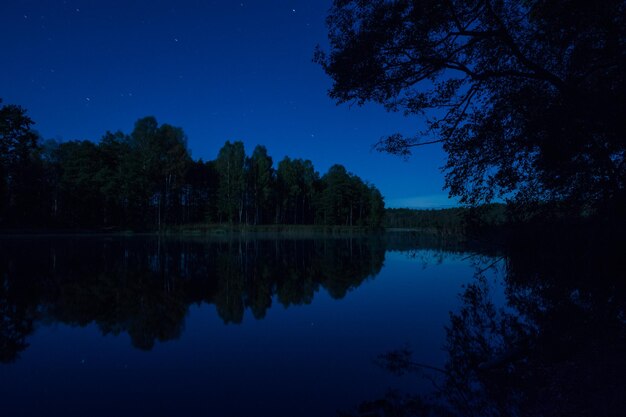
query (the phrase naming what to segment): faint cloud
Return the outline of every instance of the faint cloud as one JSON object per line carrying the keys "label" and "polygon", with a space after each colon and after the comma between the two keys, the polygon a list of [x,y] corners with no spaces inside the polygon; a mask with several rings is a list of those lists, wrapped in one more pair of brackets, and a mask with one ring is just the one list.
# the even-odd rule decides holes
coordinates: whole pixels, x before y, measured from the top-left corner
{"label": "faint cloud", "polygon": [[393,198],[386,201],[386,207],[391,208],[403,208],[426,209],[435,209],[455,207],[460,205],[457,199],[449,198],[447,194],[440,194],[421,195],[411,197]]}

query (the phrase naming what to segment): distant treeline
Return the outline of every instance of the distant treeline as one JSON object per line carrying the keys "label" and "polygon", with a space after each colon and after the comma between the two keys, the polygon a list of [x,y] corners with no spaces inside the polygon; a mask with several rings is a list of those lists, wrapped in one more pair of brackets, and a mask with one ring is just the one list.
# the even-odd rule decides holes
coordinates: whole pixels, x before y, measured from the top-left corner
{"label": "distant treeline", "polygon": [[501,225],[506,221],[506,205],[495,203],[471,208],[460,207],[441,209],[423,209],[387,208],[385,211],[384,226],[388,228],[414,229],[441,234],[467,235],[478,232],[484,232],[491,228]]}
{"label": "distant treeline", "polygon": [[153,116],[138,120],[131,134],[107,132],[98,143],[87,141],[42,141],[31,127],[33,123],[22,107],[5,104],[0,110],[0,227],[29,227],[160,230],[166,226],[198,223],[347,225],[376,228],[382,225],[384,206],[382,195],[376,187],[363,181],[340,165],[333,165],[323,177],[315,170],[311,161],[286,157],[275,166],[265,147],[258,145],[248,157],[241,142],[226,142],[214,161],[193,160],[190,156],[183,129],[166,124],[159,125]]}

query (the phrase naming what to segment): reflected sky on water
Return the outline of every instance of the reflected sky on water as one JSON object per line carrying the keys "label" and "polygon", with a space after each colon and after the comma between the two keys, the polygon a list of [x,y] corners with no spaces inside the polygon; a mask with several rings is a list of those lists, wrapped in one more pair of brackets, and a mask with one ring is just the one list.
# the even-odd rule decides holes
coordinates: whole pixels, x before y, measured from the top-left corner
{"label": "reflected sky on water", "polygon": [[58,414],[71,415],[149,414],[158,415],[196,414],[234,416],[265,415],[334,415],[337,409],[349,409],[364,399],[382,395],[390,389],[433,390],[428,382],[413,375],[393,376],[375,362],[379,354],[409,344],[424,361],[440,366],[446,361],[443,346],[449,313],[459,305],[459,291],[472,277],[476,259],[457,249],[449,252],[405,238],[369,237],[365,238],[307,239],[238,239],[200,240],[141,238],[32,238],[4,239],[2,261],[3,348],[0,381],[4,407],[12,415]]}

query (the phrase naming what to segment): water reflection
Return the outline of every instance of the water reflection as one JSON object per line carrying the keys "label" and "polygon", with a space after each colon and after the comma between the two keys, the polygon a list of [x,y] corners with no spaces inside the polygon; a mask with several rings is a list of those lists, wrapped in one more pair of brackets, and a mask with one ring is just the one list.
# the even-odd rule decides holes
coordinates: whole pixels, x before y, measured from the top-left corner
{"label": "water reflection", "polygon": [[215,305],[217,313],[224,323],[241,323],[247,308],[257,319],[263,318],[275,300],[285,307],[311,303],[316,292],[323,288],[335,299],[343,298],[348,292],[379,272],[383,264],[386,246],[381,236],[371,236],[367,238],[333,239],[223,239],[215,241],[146,238],[130,239],[51,238],[2,240],[0,254],[0,361],[13,362],[28,345],[27,336],[32,333],[37,322],[59,321],[68,324],[82,326],[95,322],[103,334],[128,332],[135,348],[150,350],[156,342],[179,338],[189,305],[193,303],[209,303]]}
{"label": "water reflection", "polygon": [[[380,273],[381,278],[420,273],[419,263],[429,267],[429,283],[407,292],[409,281],[397,281],[392,292],[385,292],[385,286],[375,286],[359,302],[358,316],[327,332],[314,333],[310,330],[279,335],[287,321],[284,316],[270,335],[281,345],[292,337],[300,337],[304,343],[289,345],[290,353],[302,351],[295,361],[282,364],[286,382],[281,389],[291,388],[296,379],[308,392],[292,399],[298,404],[320,383],[329,384],[326,373],[313,373],[325,364],[346,375],[331,375],[336,380],[358,374],[357,366],[369,367],[375,353],[364,358],[354,349],[383,337],[382,327],[394,327],[393,319],[372,316],[402,305],[391,317],[414,316],[401,333],[409,333],[412,325],[419,326],[424,347],[420,356],[405,348],[385,355],[383,363],[397,373],[416,373],[433,383],[426,390],[423,383],[413,391],[397,392],[379,400],[366,402],[348,416],[471,416],[620,415],[626,406],[621,394],[626,391],[626,282],[622,279],[626,263],[616,239],[610,236],[546,235],[534,241],[515,241],[494,251],[404,234],[400,235],[333,239],[223,239],[216,241],[145,238],[49,238],[0,240],[0,361],[26,363],[18,360],[39,326],[57,322],[81,327],[95,324],[101,334],[128,334],[134,347],[149,351],[158,342],[180,338],[195,304],[212,304],[224,327],[242,329],[236,323],[256,323],[276,305],[287,307],[312,303],[321,291],[338,300]],[[285,356],[285,351],[267,345],[263,354],[254,342],[269,329],[264,327],[248,338],[234,338],[215,352],[216,363],[244,346],[249,346],[238,358],[259,355],[262,359],[246,378],[271,372],[263,366]],[[450,304],[451,315],[433,313],[447,293],[456,293],[465,280],[458,305]],[[197,378],[217,369],[227,376],[229,364],[220,369],[207,362]],[[313,356],[306,345],[323,333],[324,340]],[[439,285],[448,278],[441,271],[462,276],[454,285]],[[345,379],[337,387],[331,386],[324,395],[348,395],[338,390],[346,384]],[[322,304],[309,321],[321,320],[329,306]],[[443,338],[446,357],[433,363]],[[355,307],[348,302],[364,290],[345,298],[343,313]],[[312,363],[307,375],[298,370],[307,359]],[[342,360],[334,363],[335,347],[343,348]],[[154,361],[177,357],[161,351]],[[475,263],[473,280],[466,263]],[[255,366],[246,360],[240,371]],[[342,369],[350,356],[358,359]],[[191,342],[179,351],[193,351]],[[246,408],[232,415],[250,415]],[[381,379],[373,373],[368,383]],[[431,361],[422,357],[432,351]],[[351,326],[362,329],[351,334]]]}
{"label": "water reflection", "polygon": [[[559,415],[602,416],[622,415],[626,409],[626,381],[623,376],[626,372],[626,259],[616,234],[596,232],[580,234],[561,231],[557,234],[543,236],[539,239],[517,241],[502,248],[504,256],[487,265],[477,266],[474,279],[461,294],[461,307],[450,315],[445,347],[448,357],[444,367],[438,368],[423,363],[405,347],[382,355],[382,362],[390,371],[398,373],[415,372],[432,381],[433,391],[429,393],[406,394],[392,393],[385,398],[363,403],[356,412],[342,415],[379,416],[551,416]],[[493,268],[499,268],[504,278],[505,304],[493,300],[499,286],[489,275]]]}

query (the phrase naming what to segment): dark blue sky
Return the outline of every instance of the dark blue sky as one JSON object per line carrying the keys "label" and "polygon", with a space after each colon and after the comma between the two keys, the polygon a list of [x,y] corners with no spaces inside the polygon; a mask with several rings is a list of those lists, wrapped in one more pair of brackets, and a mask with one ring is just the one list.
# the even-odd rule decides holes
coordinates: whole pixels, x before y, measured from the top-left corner
{"label": "dark blue sky", "polygon": [[382,191],[388,206],[438,207],[452,205],[442,190],[443,176],[439,170],[446,158],[440,147],[423,147],[407,163],[397,157],[371,151],[371,146],[383,135],[396,132],[411,134],[419,129],[419,120],[388,113],[379,105],[360,107],[338,106],[325,95],[332,82],[312,60],[316,44],[327,45],[325,19],[331,0],[177,1],[77,1],[12,0],[0,3],[0,97],[7,103],[19,104],[27,108],[43,138],[99,140],[106,130],[130,132],[136,119],[153,114],[159,122],[181,126],[187,134],[189,147],[194,158],[214,159],[225,140],[242,140],[249,155],[257,144],[265,145],[276,163],[286,155],[310,159],[322,174],[334,163],[341,163],[350,171],[373,183]]}

